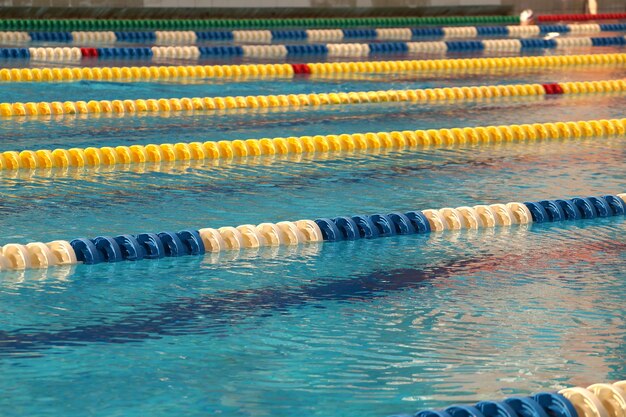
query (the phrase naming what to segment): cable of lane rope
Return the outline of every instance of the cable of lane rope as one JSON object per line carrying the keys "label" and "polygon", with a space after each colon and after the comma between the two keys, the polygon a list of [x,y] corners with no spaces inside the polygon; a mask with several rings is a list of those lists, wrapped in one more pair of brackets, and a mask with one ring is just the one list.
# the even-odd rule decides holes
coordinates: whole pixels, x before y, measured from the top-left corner
{"label": "cable of lane rope", "polygon": [[242,158],[249,156],[284,154],[314,154],[319,152],[366,151],[373,149],[409,149],[432,146],[446,146],[467,143],[483,143],[545,140],[550,139],[587,138],[624,135],[626,131],[626,119],[612,119],[568,122],[545,123],[405,131],[378,132],[257,139],[155,144],[109,147],[95,147],[46,150],[7,151],[0,153],[0,170],[36,169],[57,167],[108,166],[193,160],[208,160]]}
{"label": "cable of lane rope", "polygon": [[21,116],[73,115],[78,114],[90,115],[111,114],[121,115],[127,114],[186,111],[210,111],[218,109],[275,108],[281,107],[294,109],[313,106],[356,104],[386,102],[426,102],[450,100],[472,100],[488,98],[571,94],[626,92],[626,79],[613,80],[533,84],[474,86],[402,90],[373,91],[255,96],[241,96],[143,99],[121,100],[46,102],[28,102],[0,103],[0,117]]}
{"label": "cable of lane rope", "polygon": [[539,68],[574,66],[607,65],[621,65],[626,63],[626,54],[616,53],[610,54],[538,56],[484,58],[417,60],[312,63],[300,64],[264,64],[172,66],[90,67],[36,68],[0,68],[0,81],[9,82],[33,82],[95,80],[111,80],[134,81],[181,79],[201,79],[209,77],[223,78],[254,77],[293,77],[296,73],[317,76],[332,74],[401,73],[401,72],[418,71],[438,72],[443,71],[455,73],[470,70],[484,70],[512,68]]}
{"label": "cable of lane rope", "polygon": [[527,397],[522,396],[512,397],[499,401],[482,401],[472,405],[453,405],[441,410],[424,410],[411,415],[398,415],[398,417],[499,417],[503,416],[516,417],[610,417],[623,416],[626,411],[626,381],[619,381],[612,384],[604,383],[594,384],[587,387],[574,387],[563,389],[558,392],[543,392]]}
{"label": "cable of lane rope", "polygon": [[333,218],[319,218],[314,220],[284,221],[276,223],[246,224],[235,227],[203,228],[198,230],[188,229],[177,232],[143,233],[137,235],[101,236],[92,239],[79,238],[68,241],[59,240],[47,243],[33,242],[25,245],[10,243],[0,248],[0,269],[18,269],[39,268],[80,263],[91,264],[182,256],[269,246],[297,245],[318,242],[366,239],[399,235],[421,234],[451,230],[491,228],[533,223],[561,222],[601,217],[624,216],[626,212],[626,194],[546,200],[535,202],[464,206],[454,208],[430,209],[419,211],[380,213],[369,215],[341,216]]}

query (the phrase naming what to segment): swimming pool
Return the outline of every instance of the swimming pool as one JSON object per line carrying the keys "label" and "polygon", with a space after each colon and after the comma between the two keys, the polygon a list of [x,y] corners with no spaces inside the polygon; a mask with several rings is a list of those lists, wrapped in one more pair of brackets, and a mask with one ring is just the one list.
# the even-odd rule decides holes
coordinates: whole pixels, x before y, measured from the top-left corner
{"label": "swimming pool", "polygon": [[[0,386],[2,415],[74,416],[151,415],[385,416],[452,404],[623,378],[625,371],[625,222],[623,216],[576,221],[255,249],[143,261],[0,272]],[[0,244],[281,221],[356,214],[624,193],[624,137],[615,137],[446,146],[401,150],[256,157],[208,162],[90,168],[2,171]],[[91,117],[15,117],[2,119],[0,151],[220,140],[623,118],[624,93],[567,96],[508,97],[479,101],[430,103],[377,103],[272,111],[261,109]],[[372,74],[356,79],[341,76],[313,78],[136,82],[2,83],[3,101],[50,101],[327,92],[618,79],[624,75],[622,64],[591,67],[550,68],[455,75],[420,73]],[[599,49],[603,52],[622,52],[620,48]]]}

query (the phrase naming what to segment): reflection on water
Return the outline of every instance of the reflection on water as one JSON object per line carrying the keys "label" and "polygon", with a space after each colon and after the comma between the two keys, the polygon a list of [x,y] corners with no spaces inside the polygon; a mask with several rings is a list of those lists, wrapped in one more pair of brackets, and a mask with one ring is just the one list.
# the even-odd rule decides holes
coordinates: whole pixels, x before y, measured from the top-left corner
{"label": "reflection on water", "polygon": [[[225,258],[193,257],[108,265],[77,266],[69,275],[44,278],[28,270],[20,283],[3,276],[0,286],[0,304],[5,323],[0,334],[0,359],[3,387],[13,394],[0,400],[0,408],[18,404],[23,414],[78,415],[87,400],[99,405],[93,415],[110,415],[124,409],[127,415],[159,415],[199,410],[235,415],[331,415],[339,408],[344,416],[381,416],[430,407],[620,378],[624,372],[624,269],[626,221],[618,218],[558,224],[332,243],[317,247],[283,248],[277,252],[223,253]],[[49,405],[43,410],[29,400],[34,393],[43,393],[44,386]],[[105,402],[84,386],[102,387],[108,395]],[[174,401],[183,392],[188,401]]]}
{"label": "reflection on water", "polygon": [[515,201],[535,201],[544,199],[621,193],[625,191],[623,170],[624,142],[622,138],[596,139],[432,147],[411,150],[261,157],[193,163],[131,165],[93,169],[58,169],[27,171],[6,171],[0,186],[0,210],[3,233],[0,243],[65,239],[192,228],[231,226],[344,215],[410,210]]}
{"label": "reflection on water", "polygon": [[3,138],[0,150],[47,149],[98,146],[96,147],[157,143],[166,143],[264,138],[333,134],[480,126],[619,118],[623,116],[624,93],[529,97],[514,97],[457,102],[409,102],[375,103],[341,106],[304,107],[298,110],[273,108],[256,111],[237,109],[224,111],[191,113],[187,112],[128,116],[87,117],[83,116],[38,118],[26,117],[6,118],[0,126],[0,133]]}
{"label": "reflection on water", "polygon": [[140,144],[227,140],[333,134],[462,127],[618,118],[623,117],[624,94],[618,93],[530,97],[513,97],[453,103],[448,102],[412,103],[374,103],[349,106],[324,106],[319,108],[281,109],[250,111],[239,109],[215,112],[154,114],[130,117],[116,115],[100,118],[78,116],[42,118],[20,117],[4,119],[0,127],[3,138],[0,150],[47,149],[98,146],[96,147]]}

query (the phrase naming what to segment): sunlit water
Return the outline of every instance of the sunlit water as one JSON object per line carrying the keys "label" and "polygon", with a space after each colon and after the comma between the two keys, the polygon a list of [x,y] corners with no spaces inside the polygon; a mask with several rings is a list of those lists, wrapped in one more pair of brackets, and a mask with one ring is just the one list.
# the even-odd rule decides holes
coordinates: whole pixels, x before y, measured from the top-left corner
{"label": "sunlit water", "polygon": [[[625,377],[626,222],[620,218],[379,239],[159,260],[0,273],[0,409],[2,416],[295,416],[379,417],[421,409]],[[0,184],[0,244],[231,225],[501,202],[626,192],[624,171],[625,137],[425,148],[417,150],[244,159],[214,163],[129,166],[115,168],[3,172]],[[511,98],[430,105],[395,103],[270,112],[226,112],[127,117],[39,119],[25,118],[2,119],[0,150],[42,149],[231,139],[612,118],[622,118],[626,98],[618,93],[569,97]],[[377,89],[623,78],[622,69],[597,67],[587,70],[538,70],[463,76],[408,74],[388,79],[380,75],[351,79],[170,83],[2,84],[3,101],[103,99],[376,90]]]}

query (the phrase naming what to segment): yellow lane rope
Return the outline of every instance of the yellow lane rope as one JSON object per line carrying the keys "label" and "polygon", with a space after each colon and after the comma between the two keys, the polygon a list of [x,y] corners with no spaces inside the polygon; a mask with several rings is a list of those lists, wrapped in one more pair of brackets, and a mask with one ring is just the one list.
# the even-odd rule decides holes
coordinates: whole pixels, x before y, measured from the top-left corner
{"label": "yellow lane rope", "polygon": [[218,65],[105,67],[18,68],[0,69],[0,81],[9,82],[23,82],[97,80],[136,81],[182,79],[198,79],[210,77],[225,78],[250,77],[292,77],[296,74],[309,74],[315,76],[332,74],[385,73],[393,73],[415,71],[439,71],[460,72],[470,69],[483,71],[498,68],[532,68],[626,64],[626,53],[613,54],[599,54],[513,57],[387,61],[342,62],[297,64],[258,64]]}
{"label": "yellow lane rope", "polygon": [[623,136],[626,131],[626,119],[599,120],[458,128],[327,135],[239,140],[156,144],[108,147],[96,147],[44,150],[7,151],[0,153],[0,170],[11,170],[61,167],[110,166],[151,162],[155,163],[177,161],[229,159],[260,155],[291,154],[309,154],[331,152],[415,148],[431,146],[443,146],[467,143],[490,143],[571,138],[585,138],[611,136]]}
{"label": "yellow lane rope", "polygon": [[547,94],[575,94],[621,92],[626,91],[626,79],[612,80],[540,84],[496,85],[377,91],[275,95],[178,98],[76,101],[28,102],[0,103],[0,117],[23,116],[70,115],[76,114],[87,115],[113,114],[118,115],[145,113],[189,111],[206,111],[226,109],[269,108],[289,108],[294,109],[313,106],[391,102],[409,102],[458,101],[502,97],[539,96]]}

